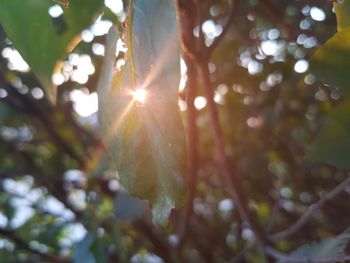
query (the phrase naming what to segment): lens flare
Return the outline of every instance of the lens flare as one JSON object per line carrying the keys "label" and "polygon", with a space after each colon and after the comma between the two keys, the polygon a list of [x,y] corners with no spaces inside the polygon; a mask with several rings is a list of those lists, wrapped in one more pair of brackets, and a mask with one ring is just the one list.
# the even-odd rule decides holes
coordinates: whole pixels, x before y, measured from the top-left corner
{"label": "lens flare", "polygon": [[144,103],[145,103],[147,96],[147,92],[146,90],[142,88],[139,88],[134,91],[133,90],[132,96],[133,94],[133,99],[138,102],[143,104]]}

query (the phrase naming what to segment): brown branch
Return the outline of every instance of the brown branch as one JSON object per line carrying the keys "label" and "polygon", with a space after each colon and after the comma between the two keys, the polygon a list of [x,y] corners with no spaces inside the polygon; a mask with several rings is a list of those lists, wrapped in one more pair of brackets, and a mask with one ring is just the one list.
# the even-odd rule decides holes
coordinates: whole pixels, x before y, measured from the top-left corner
{"label": "brown branch", "polygon": [[[94,150],[97,148],[104,148],[104,146],[100,138],[99,138],[93,133],[78,123],[75,118],[73,114],[73,107],[72,103],[69,103],[68,106],[63,109],[63,112],[66,118],[67,123],[72,126],[72,130],[74,130],[77,137],[82,137],[81,140],[83,142],[87,141],[88,145],[86,146],[90,146]],[[93,156],[94,152],[90,154]]]}
{"label": "brown branch", "polygon": [[58,262],[66,263],[71,262],[66,258],[52,255],[44,253],[31,247],[28,243],[28,241],[26,241],[17,236],[14,231],[10,230],[2,229],[0,229],[0,235],[4,237],[14,243],[18,249],[22,249],[27,251],[32,254],[39,256],[42,260],[55,263]]}
{"label": "brown branch", "polygon": [[15,169],[12,170],[0,171],[0,180],[2,180],[8,178],[14,178],[18,176],[23,176],[24,174],[23,172]]}
{"label": "brown branch", "polygon": [[39,108],[30,98],[26,96],[21,94],[16,90],[15,91],[16,95],[20,98],[25,106],[30,109],[34,112],[36,118],[40,121],[47,132],[53,140],[58,147],[59,147],[65,152],[74,160],[79,164],[80,168],[84,169],[85,165],[85,161],[76,151],[59,133],[56,129],[55,125],[52,121],[52,120],[44,110]]}
{"label": "brown branch", "polygon": [[[248,202],[242,191],[242,188],[235,173],[232,172],[229,165],[228,158],[225,152],[225,147],[222,133],[219,121],[218,111],[214,99],[214,93],[209,76],[210,76],[208,68],[208,56],[203,56],[202,52],[192,49],[197,46],[192,43],[193,39],[193,34],[192,34],[196,19],[193,14],[198,14],[192,10],[194,7],[192,1],[176,0],[180,23],[180,37],[184,53],[197,68],[198,78],[202,81],[206,94],[210,116],[214,132],[215,147],[219,155],[219,160],[223,173],[223,178],[225,183],[230,186],[229,190],[238,208],[241,217],[248,222],[249,225],[254,232],[258,241],[264,245],[268,244],[268,241],[263,232],[260,226],[252,214],[248,206]],[[217,44],[213,47],[215,48]]]}
{"label": "brown branch", "polygon": [[[9,104],[7,105],[14,107],[15,110],[22,109],[24,113],[28,114],[40,122],[42,126],[58,147],[62,149],[66,153],[74,160],[77,162],[80,168],[84,169],[86,162],[86,160],[79,155],[76,151],[59,133],[56,129],[49,112],[52,112],[52,109],[46,110],[41,109],[40,106],[27,95],[26,94],[22,94],[15,88],[5,81],[1,73],[0,75],[0,86],[8,92],[10,98],[11,97],[15,100],[12,102],[8,99],[4,100]],[[15,107],[19,104],[22,107]]]}
{"label": "brown branch", "polygon": [[331,257],[314,257],[316,258],[294,256],[290,256],[280,252],[271,247],[265,247],[264,249],[267,254],[268,254],[277,260],[280,260],[285,263],[320,263],[341,262],[349,262],[350,260],[350,255],[339,256]]}
{"label": "brown branch", "polygon": [[198,166],[198,135],[197,118],[197,114],[194,102],[196,96],[197,88],[197,73],[195,67],[192,62],[191,59],[186,56],[184,57],[187,67],[187,74],[188,78],[186,87],[187,93],[187,99],[186,97],[187,105],[187,147],[188,160],[187,163],[187,178],[188,194],[185,208],[183,221],[180,227],[179,236],[179,248],[181,248],[185,240],[190,217],[193,211],[193,201],[195,197],[196,193],[197,178]]}
{"label": "brown branch", "polygon": [[198,41],[196,41],[198,46],[196,48],[197,50],[201,50],[205,48],[206,48],[205,43],[205,38],[204,33],[202,29],[202,26],[204,22],[204,17],[202,11],[203,4],[201,0],[194,0],[194,2],[196,7],[196,11],[195,18],[196,16],[196,21],[198,28],[199,37]]}
{"label": "brown branch", "polygon": [[134,227],[146,237],[152,244],[157,255],[161,257],[165,262],[174,262],[170,259],[172,259],[172,253],[171,248],[168,243],[166,239],[163,237],[161,232],[155,227],[153,225],[149,220],[142,218],[140,218],[133,223]]}
{"label": "brown branch", "polygon": [[222,33],[217,37],[216,37],[211,45],[206,49],[204,53],[208,59],[212,54],[213,52],[217,47],[223,39],[228,31],[233,21],[235,8],[235,0],[230,0],[229,3],[229,11],[226,23],[224,24]]}
{"label": "brown branch", "polygon": [[85,227],[87,227],[83,220],[83,216],[82,212],[75,210],[73,206],[69,204],[65,190],[63,188],[63,184],[61,180],[52,180],[52,177],[49,177],[41,167],[37,165],[35,160],[32,155],[24,151],[19,149],[15,144],[5,140],[5,139],[0,136],[0,145],[10,154],[15,158],[21,158],[23,165],[23,174],[30,174],[35,178],[35,182],[39,185],[47,188],[52,195],[65,205],[66,208],[70,209],[77,219],[81,220]]}
{"label": "brown branch", "polygon": [[198,55],[197,43],[197,39],[193,36],[193,30],[195,27],[197,21],[196,16],[197,12],[195,3],[191,0],[176,0],[176,5],[178,16],[179,31],[181,48],[185,56],[189,57],[192,59]]}
{"label": "brown branch", "polygon": [[274,3],[269,0],[261,0],[261,1],[263,12],[259,12],[255,15],[260,15],[260,17],[262,13],[266,13],[265,14],[266,19],[270,20],[279,28],[283,31],[287,33],[291,38],[293,38],[297,37],[298,33],[298,31],[292,26],[288,24],[283,22],[283,10],[279,9]]}
{"label": "brown branch", "polygon": [[228,262],[233,263],[239,263],[243,261],[246,253],[251,250],[255,248],[257,244],[255,242],[250,244],[249,244],[245,247]]}
{"label": "brown branch", "polygon": [[282,182],[281,178],[277,177],[276,180],[276,182],[274,184],[274,192],[278,194],[275,195],[277,195],[275,199],[272,198],[271,203],[272,211],[271,211],[269,220],[267,224],[266,225],[266,233],[270,233],[275,225],[280,211],[279,206],[280,201],[281,199],[280,190],[282,187]]}
{"label": "brown branch", "polygon": [[[275,241],[286,238],[290,236],[301,229],[314,214],[317,210],[321,209],[324,204],[334,198],[344,190],[350,183],[350,178],[348,178],[337,186],[316,203],[310,206],[304,214],[298,220],[298,221],[289,228],[285,230],[275,234],[269,237],[270,240]],[[345,262],[350,259],[350,255],[345,257],[325,258],[319,258],[315,259],[311,258],[298,258],[289,256],[281,253],[275,250],[268,246],[268,251],[270,255],[277,259],[282,260],[285,262],[297,263],[298,262],[306,262],[310,263],[315,262]],[[241,261],[244,255],[245,251],[243,250],[230,262],[237,263]],[[255,246],[254,242],[251,246]]]}
{"label": "brown branch", "polygon": [[211,82],[209,78],[210,75],[206,61],[197,61],[197,65],[199,69],[199,76],[202,81],[206,94],[210,116],[213,128],[216,149],[219,155],[219,159],[220,165],[223,171],[223,175],[225,183],[233,187],[231,193],[239,210],[240,214],[248,223],[256,235],[259,241],[263,242],[267,242],[267,239],[265,238],[260,226],[254,218],[250,211],[248,206],[248,202],[242,191],[242,188],[240,184],[236,174],[232,170],[229,165],[228,158],[225,151],[225,146],[222,132],[219,121],[219,117],[217,107],[214,100],[214,92],[211,86]]}
{"label": "brown branch", "polygon": [[308,207],[308,208],[305,212],[293,225],[286,229],[280,232],[271,235],[269,238],[271,241],[275,241],[287,238],[294,234],[298,231],[310,220],[317,210],[321,209],[325,204],[327,202],[333,199],[342,192],[343,192],[346,187],[350,185],[350,177],[346,179],[343,182],[338,185],[331,191],[322,198],[316,203]]}
{"label": "brown branch", "polygon": [[193,0],[195,4],[196,8],[196,12],[195,16],[196,18],[196,23],[198,27],[198,31],[199,37],[196,42],[196,51],[197,49],[199,54],[202,49],[203,53],[206,53],[207,48],[205,44],[205,37],[204,33],[202,29],[202,25],[203,25],[205,19],[204,18],[202,9],[203,7],[203,1],[201,0]]}
{"label": "brown branch", "polygon": [[188,80],[186,85],[187,97],[186,99],[187,103],[187,131],[188,159],[187,178],[188,194],[185,207],[184,209],[183,222],[179,228],[179,241],[177,249],[181,250],[185,240],[190,217],[192,213],[193,205],[193,200],[195,196],[196,186],[198,154],[197,146],[198,142],[198,129],[196,123],[197,116],[194,101],[196,95],[197,77],[196,69],[193,60],[196,55],[198,47],[197,48],[198,39],[196,39],[192,33],[196,23],[198,22],[198,10],[196,9],[197,5],[193,1],[177,0],[176,4],[178,16],[178,22],[180,30],[180,41],[183,52],[183,57],[187,66],[187,72]]}

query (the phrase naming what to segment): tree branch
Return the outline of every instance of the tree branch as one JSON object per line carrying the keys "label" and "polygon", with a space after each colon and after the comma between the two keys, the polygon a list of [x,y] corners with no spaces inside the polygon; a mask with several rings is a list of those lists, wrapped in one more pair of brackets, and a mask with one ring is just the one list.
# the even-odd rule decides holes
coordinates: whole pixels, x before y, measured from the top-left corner
{"label": "tree branch", "polygon": [[[297,37],[298,33],[298,31],[292,26],[283,22],[283,12],[279,8],[274,5],[274,3],[269,0],[261,0],[262,7],[265,12],[266,16],[267,19],[272,20],[273,23],[275,23],[277,27],[286,32],[289,36],[293,38]],[[258,13],[261,14],[262,12]]]}
{"label": "tree branch", "polygon": [[201,50],[206,49],[205,42],[205,38],[204,33],[202,29],[202,26],[204,21],[204,17],[202,13],[202,10],[203,4],[201,0],[194,0],[196,7],[196,14],[194,14],[194,17],[196,17],[196,23],[198,27],[199,38],[196,42],[198,46],[196,46],[197,51],[198,50]]}
{"label": "tree branch", "polygon": [[14,158],[20,158],[24,164],[23,170],[23,174],[28,174],[32,175],[35,179],[35,181],[38,185],[46,187],[52,195],[65,205],[65,206],[72,211],[77,219],[80,219],[82,223],[86,226],[83,220],[83,214],[79,211],[75,210],[73,206],[68,203],[67,196],[63,188],[63,184],[59,177],[55,177],[59,180],[58,181],[54,180],[47,175],[36,163],[34,159],[31,155],[24,151],[17,148],[15,144],[7,141],[0,136],[0,142],[1,146],[5,148]]}
{"label": "tree branch", "polygon": [[185,240],[187,231],[188,223],[190,217],[193,211],[193,201],[195,197],[196,193],[197,178],[198,166],[198,135],[197,118],[197,114],[194,102],[196,96],[197,88],[197,73],[194,65],[190,58],[186,56],[183,56],[187,66],[187,74],[188,78],[186,87],[187,93],[187,99],[186,97],[187,105],[187,147],[188,159],[187,178],[188,194],[185,208],[183,221],[180,227],[179,236],[179,248],[181,248]]}
{"label": "tree branch", "polygon": [[198,140],[198,130],[196,122],[197,118],[196,109],[194,105],[194,100],[196,95],[197,83],[197,73],[195,64],[193,62],[194,57],[196,56],[198,39],[196,39],[192,33],[197,21],[198,11],[196,8],[197,5],[192,1],[177,0],[176,5],[178,14],[180,31],[180,41],[183,51],[183,55],[187,68],[187,73],[188,79],[186,84],[187,98],[186,96],[187,108],[187,131],[188,159],[187,178],[188,194],[185,209],[184,207],[183,221],[179,228],[178,232],[179,238],[178,249],[181,250],[185,240],[190,217],[192,213],[193,205],[193,200],[195,196],[197,179],[197,172],[198,152],[197,148]]}
{"label": "tree branch", "polygon": [[159,229],[155,228],[149,220],[142,218],[138,219],[134,223],[135,228],[143,234],[152,244],[156,253],[166,262],[171,262],[172,257],[172,253],[171,248],[166,240],[159,231]]}
{"label": "tree branch", "polygon": [[229,11],[227,20],[223,27],[223,31],[222,32],[219,36],[215,38],[212,44],[206,49],[204,54],[209,58],[220,43],[223,39],[228,31],[233,21],[235,8],[235,0],[230,0],[229,3]]}
{"label": "tree branch", "polygon": [[245,247],[232,258],[229,262],[232,263],[238,263],[243,262],[244,258],[246,253],[256,247],[256,242],[249,244]]}
{"label": "tree branch", "polygon": [[236,174],[232,172],[228,162],[228,158],[225,151],[225,146],[223,136],[220,125],[219,121],[219,117],[217,107],[214,100],[214,93],[210,82],[209,75],[210,75],[206,61],[196,61],[199,69],[199,76],[205,89],[212,126],[213,126],[214,138],[216,149],[219,155],[219,159],[220,165],[223,171],[223,178],[225,183],[231,186],[230,191],[237,206],[239,211],[242,218],[247,221],[249,225],[255,234],[260,243],[264,243],[268,242],[260,226],[251,213],[248,206],[248,202],[242,191],[242,188],[240,184]]}
{"label": "tree branch", "polygon": [[277,260],[280,260],[285,263],[320,263],[341,262],[349,262],[350,258],[350,255],[331,257],[325,257],[321,258],[319,257],[315,258],[305,257],[290,256],[280,252],[276,250],[271,247],[265,247],[264,249],[267,254],[268,254]]}
{"label": "tree branch", "polygon": [[[197,69],[198,74],[198,78],[202,81],[206,94],[210,116],[214,132],[215,147],[219,155],[219,160],[223,173],[223,179],[226,184],[230,186],[229,190],[238,208],[241,217],[248,222],[249,225],[255,234],[259,242],[265,245],[269,242],[265,236],[260,226],[251,213],[249,209],[247,200],[243,193],[236,174],[231,171],[225,151],[224,142],[219,120],[218,111],[214,99],[214,92],[211,85],[209,69],[208,68],[208,62],[209,56],[204,56],[200,50],[193,50],[193,47],[196,47],[195,43],[191,43],[193,40],[193,29],[195,25],[196,18],[192,16],[198,13],[193,12],[194,4],[190,1],[176,0],[177,4],[180,21],[180,33],[181,31],[180,39],[185,53]],[[227,28],[230,23],[228,20]],[[229,20],[232,20],[232,14]],[[214,49],[217,45],[215,43]],[[224,35],[220,38],[222,39]]]}
{"label": "tree branch", "polygon": [[350,177],[349,177],[337,186],[331,191],[322,198],[316,203],[308,207],[308,208],[304,214],[291,226],[285,230],[282,231],[271,235],[269,238],[271,241],[275,241],[283,239],[289,237],[301,229],[308,221],[314,214],[317,210],[321,209],[324,204],[334,198],[342,192],[343,192],[346,187],[350,185]]}
{"label": "tree branch", "polygon": [[24,107],[25,113],[29,114],[35,118],[40,122],[47,133],[52,139],[58,147],[59,147],[66,153],[74,160],[78,163],[81,168],[85,168],[85,160],[79,156],[75,150],[70,144],[65,141],[55,128],[55,126],[47,112],[47,111],[43,110],[28,97],[25,95],[19,93],[14,87],[10,87],[5,83],[1,86],[11,95],[17,98],[21,102]]}
{"label": "tree branch", "polygon": [[64,258],[59,256],[55,256],[48,254],[42,252],[31,247],[28,243],[28,242],[22,239],[16,235],[14,231],[10,230],[2,229],[0,229],[0,235],[4,237],[12,242],[20,249],[26,250],[32,254],[39,256],[42,260],[55,263],[58,262],[66,263],[71,262],[66,258]]}
{"label": "tree branch", "polygon": [[176,0],[176,6],[178,15],[178,19],[180,38],[181,47],[184,54],[192,59],[196,56],[198,52],[197,47],[197,41],[193,34],[193,30],[196,24],[196,16],[197,12],[195,3],[191,0]]}

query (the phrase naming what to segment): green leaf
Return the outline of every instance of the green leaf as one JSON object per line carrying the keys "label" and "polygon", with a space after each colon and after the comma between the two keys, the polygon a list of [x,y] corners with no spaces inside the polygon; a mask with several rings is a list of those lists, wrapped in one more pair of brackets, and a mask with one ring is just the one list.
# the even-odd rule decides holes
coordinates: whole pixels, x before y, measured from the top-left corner
{"label": "green leaf", "polygon": [[[100,263],[107,263],[108,261],[108,254],[107,247],[104,242],[102,238],[96,238],[95,241],[91,247],[91,250],[94,256],[95,262]],[[82,262],[86,262],[84,261],[79,261]]]}
{"label": "green leaf", "polygon": [[[127,61],[122,71],[116,74],[111,82],[112,63],[107,54],[106,63],[98,87],[100,111],[100,121],[103,137],[113,161],[116,165],[120,175],[122,184],[130,194],[140,198],[149,200],[152,205],[154,219],[159,223],[164,225],[172,208],[182,205],[185,195],[185,188],[183,175],[185,170],[186,150],[184,131],[178,110],[177,96],[180,74],[180,55],[177,31],[175,8],[172,0],[160,0],[148,1],[136,0],[130,4],[134,7],[129,14],[126,34],[128,50]],[[145,103],[135,101],[132,94],[138,87],[147,91]]]}
{"label": "green leaf", "polygon": [[55,94],[53,89],[51,80],[54,70],[58,70],[59,66],[58,61],[64,59],[65,55],[75,46],[80,38],[77,37],[82,30],[90,25],[93,20],[99,13],[103,5],[103,0],[71,0],[68,8],[63,9],[64,13],[58,17],[54,18],[49,15],[49,8],[58,4],[50,0],[32,0],[28,1],[18,0],[13,0],[9,1],[0,1],[0,22],[9,38],[41,82],[49,96],[54,97]]}
{"label": "green leaf", "polygon": [[73,258],[72,258],[74,263],[83,263],[81,262],[88,263],[104,263],[108,261],[107,258],[107,249],[102,239],[97,237],[97,234],[92,232],[88,232],[82,240],[76,244],[76,245],[73,252]]}
{"label": "green leaf", "polygon": [[340,168],[350,168],[350,120],[349,116],[350,112],[350,101],[346,100],[340,104],[333,110],[329,114],[324,124],[312,145],[311,146],[306,157],[306,161],[318,161],[327,163],[336,166]]}
{"label": "green leaf", "polygon": [[350,1],[346,0],[345,0],[338,3],[335,2],[334,5],[334,9],[336,14],[337,20],[337,28],[339,32],[348,26],[350,26],[350,15],[349,17],[350,11]]}
{"label": "green leaf", "polygon": [[[348,230],[342,234],[332,238],[321,240],[320,242],[316,242],[309,244],[304,245],[300,247],[291,253],[290,256],[297,258],[305,258],[312,259],[316,260],[316,258],[327,258],[341,256],[345,255],[345,250],[349,242],[350,238],[350,234]],[[278,261],[281,263],[283,261]],[[312,261],[315,262],[317,261]]]}
{"label": "green leaf", "polygon": [[119,192],[116,199],[115,205],[115,209],[116,217],[121,220],[132,220],[136,219],[141,216],[147,212],[147,206],[146,202],[133,197],[128,194],[129,193],[123,192]]}
{"label": "green leaf", "polygon": [[82,263],[80,262],[89,263],[95,263],[96,261],[94,256],[92,252],[91,251],[92,246],[94,243],[95,239],[95,235],[91,233],[87,233],[83,239],[79,242],[76,245],[73,254],[73,262],[76,263]]}
{"label": "green leaf", "polygon": [[341,88],[342,94],[348,96],[350,95],[350,30],[350,26],[341,31],[337,33],[332,37],[312,55],[310,71],[313,72],[319,80],[324,82],[330,85]]}

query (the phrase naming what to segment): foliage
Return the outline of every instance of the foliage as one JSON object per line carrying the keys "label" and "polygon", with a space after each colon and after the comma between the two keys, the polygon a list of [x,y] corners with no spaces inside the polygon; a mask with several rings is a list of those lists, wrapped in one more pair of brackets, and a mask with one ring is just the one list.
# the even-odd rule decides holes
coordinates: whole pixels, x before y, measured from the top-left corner
{"label": "foliage", "polygon": [[348,245],[349,239],[349,234],[344,233],[336,237],[323,240],[319,241],[321,242],[316,242],[309,245],[305,245],[292,252],[291,256],[296,256],[312,258],[318,258],[336,256],[340,256],[345,254],[345,250],[347,245]]}
{"label": "foliage", "polygon": [[[348,99],[348,87],[349,83],[348,76],[348,66],[346,62],[350,56],[349,52],[350,30],[348,19],[346,13],[349,8],[349,2],[343,3],[336,3],[335,8],[337,16],[338,26],[338,32],[333,36],[321,47],[313,54],[312,59],[313,71],[318,79],[340,89],[345,98]],[[328,117],[323,128],[319,133],[314,143],[309,155],[319,161],[323,161],[345,169],[349,167],[349,160],[346,156],[350,149],[347,141],[349,130],[347,123],[347,114],[349,111],[348,107],[349,101],[345,100],[332,111]],[[328,145],[323,142],[333,142]]]}
{"label": "foliage", "polygon": [[[4,26],[9,37],[39,79],[49,95],[53,94],[52,88],[51,77],[57,64],[61,62],[65,55],[73,49],[77,42],[76,38],[82,30],[86,28],[99,13],[103,4],[102,0],[78,0],[72,1],[69,8],[61,15],[56,17],[51,17],[48,13],[49,8],[54,5],[49,1],[44,1],[36,0],[31,2],[15,1],[7,2],[3,0],[0,4],[0,9],[1,23]],[[60,69],[58,65],[56,71]]]}
{"label": "foliage", "polygon": [[[117,1],[87,0],[0,1],[0,262],[287,262],[347,261],[349,252],[349,211],[349,119],[349,12],[350,0],[334,1],[334,15],[331,1],[312,1],[251,0],[247,1],[143,0]],[[146,97],[139,100],[133,96],[138,88],[146,89]],[[97,97],[100,109],[96,113]]]}
{"label": "foliage", "polygon": [[[180,76],[180,67],[179,63],[180,51],[177,37],[175,9],[171,0],[167,1],[161,0],[148,3],[136,0],[133,9],[129,12],[128,29],[125,33],[128,49],[126,64],[121,72],[115,75],[110,83],[103,81],[98,90],[100,106],[101,126],[103,130],[102,135],[116,165],[123,185],[132,194],[152,201],[154,218],[161,224],[165,225],[171,209],[182,204],[185,196],[183,177],[185,170],[185,138],[177,103],[177,92]],[[141,90],[147,93],[146,101],[139,102],[134,100],[132,93]],[[107,69],[112,72],[112,62]]]}
{"label": "foliage", "polygon": [[[308,155],[309,158],[314,161],[322,161],[336,166],[340,168],[348,169],[350,164],[348,154],[350,147],[348,135],[349,133],[349,121],[347,117],[347,113],[350,109],[350,101],[344,101],[333,110],[329,114],[323,126],[314,142],[309,150]],[[330,141],[333,143],[324,143]]]}

